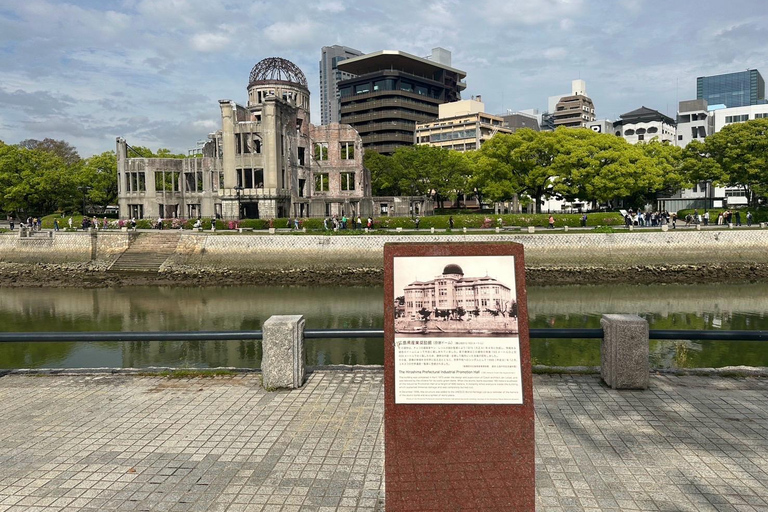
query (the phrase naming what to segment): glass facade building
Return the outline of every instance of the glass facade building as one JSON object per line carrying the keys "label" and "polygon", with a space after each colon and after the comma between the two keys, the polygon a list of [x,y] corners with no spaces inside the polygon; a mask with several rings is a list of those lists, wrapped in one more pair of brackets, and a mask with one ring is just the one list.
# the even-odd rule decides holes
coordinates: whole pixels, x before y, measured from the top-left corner
{"label": "glass facade building", "polygon": [[709,105],[717,105],[722,104],[729,108],[761,104],[765,103],[765,82],[758,70],[748,70],[740,72],[697,78],[697,99],[705,99]]}

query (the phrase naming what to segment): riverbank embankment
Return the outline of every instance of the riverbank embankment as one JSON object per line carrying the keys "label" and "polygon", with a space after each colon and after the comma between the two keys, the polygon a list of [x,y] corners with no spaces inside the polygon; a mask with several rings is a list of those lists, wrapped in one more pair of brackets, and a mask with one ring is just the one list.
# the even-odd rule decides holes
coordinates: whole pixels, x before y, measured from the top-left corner
{"label": "riverbank embankment", "polygon": [[364,285],[381,284],[383,279],[383,247],[385,243],[447,243],[515,242],[524,244],[528,285],[545,285],[607,283],[691,283],[768,281],[768,229],[727,229],[721,230],[638,231],[618,233],[598,233],[590,232],[449,234],[321,235],[202,232],[179,231],[177,247],[156,273],[108,272],[109,268],[138,237],[154,237],[156,232],[65,232],[24,238],[12,233],[0,234],[0,286],[67,286],[98,287],[140,285],[228,286],[246,284],[307,285],[325,284]]}

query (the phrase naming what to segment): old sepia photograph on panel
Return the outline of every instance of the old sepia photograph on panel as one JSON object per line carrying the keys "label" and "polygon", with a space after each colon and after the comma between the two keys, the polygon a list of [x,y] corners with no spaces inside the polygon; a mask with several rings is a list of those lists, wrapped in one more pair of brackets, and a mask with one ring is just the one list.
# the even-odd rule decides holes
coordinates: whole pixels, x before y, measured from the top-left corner
{"label": "old sepia photograph on panel", "polygon": [[518,313],[515,280],[514,256],[475,256],[445,257],[394,257],[395,327],[395,337],[409,336],[450,337],[505,336],[518,334]]}

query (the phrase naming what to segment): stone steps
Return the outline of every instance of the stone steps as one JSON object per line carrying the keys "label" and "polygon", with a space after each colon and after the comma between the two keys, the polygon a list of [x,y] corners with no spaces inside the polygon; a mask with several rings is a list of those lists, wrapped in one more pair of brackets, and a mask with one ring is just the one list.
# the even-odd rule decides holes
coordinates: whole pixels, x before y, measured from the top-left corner
{"label": "stone steps", "polygon": [[181,236],[177,233],[139,233],[129,246],[108,269],[109,272],[159,272],[162,265],[176,250]]}

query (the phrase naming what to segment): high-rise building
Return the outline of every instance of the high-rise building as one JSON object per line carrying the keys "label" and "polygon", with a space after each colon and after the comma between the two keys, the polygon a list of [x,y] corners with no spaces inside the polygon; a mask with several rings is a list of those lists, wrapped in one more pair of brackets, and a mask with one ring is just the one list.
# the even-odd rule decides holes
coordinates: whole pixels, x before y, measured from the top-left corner
{"label": "high-rise building", "polygon": [[753,69],[745,71],[697,78],[697,99],[705,99],[708,105],[715,105],[722,104],[729,108],[761,104],[765,104],[765,82],[758,70]]}
{"label": "high-rise building", "polygon": [[[561,97],[551,112],[553,115],[555,128],[563,126],[570,128],[574,128],[585,127],[587,124],[596,120],[594,105],[592,101],[586,94],[586,86],[584,80],[574,80],[572,83],[572,90],[570,95]],[[550,98],[550,105],[553,99]]]}
{"label": "high-rise building", "polygon": [[340,118],[339,110],[339,94],[337,86],[338,81],[350,78],[354,75],[338,70],[337,63],[343,60],[362,55],[364,54],[358,50],[344,46],[336,45],[332,46],[324,46],[321,50],[321,59],[319,63],[321,124],[326,125],[332,123],[338,123]]}
{"label": "high-rise building", "polygon": [[341,122],[352,125],[363,137],[364,148],[387,154],[394,152],[398,147],[413,144],[416,124],[438,119],[439,105],[459,100],[461,91],[466,88],[465,82],[466,72],[450,67],[450,52],[441,48],[435,48],[429,58],[418,57],[401,51],[385,50],[340,61],[337,65],[339,70],[354,76],[338,83],[341,107]]}

